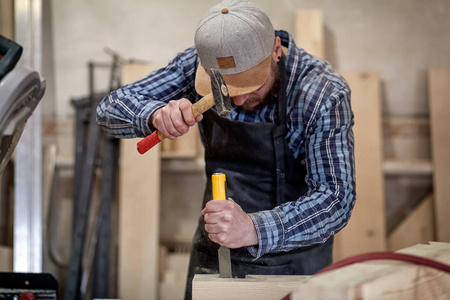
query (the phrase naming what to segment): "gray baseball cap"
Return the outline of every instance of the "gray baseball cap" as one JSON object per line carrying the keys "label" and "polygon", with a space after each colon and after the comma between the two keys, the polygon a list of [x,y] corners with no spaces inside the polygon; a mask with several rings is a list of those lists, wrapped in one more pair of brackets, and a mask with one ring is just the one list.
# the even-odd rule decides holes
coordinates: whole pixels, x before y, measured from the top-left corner
{"label": "gray baseball cap", "polygon": [[195,44],[200,60],[200,64],[197,70],[195,88],[200,95],[205,95],[211,92],[211,86],[209,72],[211,68],[218,70],[224,78],[231,96],[243,95],[254,91],[261,87],[267,79],[270,70],[271,58],[275,37],[274,30],[270,20],[264,11],[251,2],[242,0],[225,0],[208,10],[198,24],[195,36]]}

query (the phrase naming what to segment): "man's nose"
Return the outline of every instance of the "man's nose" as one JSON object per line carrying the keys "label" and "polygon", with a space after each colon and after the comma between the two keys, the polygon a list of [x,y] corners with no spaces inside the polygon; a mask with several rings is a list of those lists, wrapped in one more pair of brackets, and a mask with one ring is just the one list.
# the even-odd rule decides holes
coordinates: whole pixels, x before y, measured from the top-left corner
{"label": "man's nose", "polygon": [[244,94],[246,95],[243,95],[232,97],[233,103],[238,106],[244,105],[242,104],[249,98],[249,94]]}

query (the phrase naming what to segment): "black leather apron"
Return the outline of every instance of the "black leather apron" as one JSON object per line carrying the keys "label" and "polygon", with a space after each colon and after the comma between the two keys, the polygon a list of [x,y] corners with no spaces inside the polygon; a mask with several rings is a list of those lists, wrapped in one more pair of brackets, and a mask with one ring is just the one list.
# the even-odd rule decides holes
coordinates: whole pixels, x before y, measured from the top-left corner
{"label": "black leather apron", "polygon": [[[200,125],[205,152],[207,183],[204,196],[203,207],[212,199],[212,193],[211,174],[218,172],[226,174],[226,195],[230,197],[248,213],[271,209],[286,202],[295,201],[308,190],[305,181],[306,170],[300,162],[301,158],[295,159],[285,140],[286,130],[286,106],[284,70],[284,59],[279,63],[282,76],[280,91],[277,102],[278,124],[270,123],[241,122],[220,117],[212,110],[206,112]],[[307,275],[312,274],[332,263],[332,237],[324,244],[300,248],[287,252],[269,253],[264,255],[256,260],[249,253],[246,247],[231,250],[232,269],[233,277],[243,278],[248,274],[275,275]],[[210,241],[204,227],[204,219],[200,216],[199,225],[194,237],[186,289],[186,300],[191,298],[191,285],[194,274],[219,274],[217,252],[219,245]]]}

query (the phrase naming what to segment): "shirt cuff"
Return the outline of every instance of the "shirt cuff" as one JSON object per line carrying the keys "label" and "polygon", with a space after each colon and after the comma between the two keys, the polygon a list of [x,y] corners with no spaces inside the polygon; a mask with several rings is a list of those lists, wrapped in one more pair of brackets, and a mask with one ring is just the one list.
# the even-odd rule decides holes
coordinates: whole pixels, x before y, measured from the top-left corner
{"label": "shirt cuff", "polygon": [[271,210],[269,211],[262,211],[254,213],[250,213],[249,215],[253,222],[255,226],[257,232],[258,240],[259,241],[258,246],[251,246],[247,247],[248,252],[256,259],[267,253],[274,252],[283,247],[285,236],[285,232],[281,217],[279,215],[276,211]]}
{"label": "shirt cuff", "polygon": [[151,102],[150,102],[139,110],[138,110],[134,116],[133,121],[134,126],[136,129],[136,135],[139,136],[143,137],[147,136],[152,133],[155,129],[150,128],[149,121],[150,118],[153,113],[158,109],[165,106],[167,104],[164,102],[157,101],[153,101]]}

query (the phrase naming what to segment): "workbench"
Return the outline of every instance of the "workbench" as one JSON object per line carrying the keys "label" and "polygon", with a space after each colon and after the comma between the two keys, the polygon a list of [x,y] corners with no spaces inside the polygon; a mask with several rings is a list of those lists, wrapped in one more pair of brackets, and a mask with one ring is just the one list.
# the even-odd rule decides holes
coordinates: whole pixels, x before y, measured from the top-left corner
{"label": "workbench", "polygon": [[[383,252],[383,254],[420,258],[426,258],[428,262],[438,262],[446,267],[448,271],[444,271],[424,265],[390,259],[361,261],[310,276],[264,276],[248,275],[245,279],[233,278],[221,278],[216,274],[207,275],[201,274],[195,276],[193,282],[193,300],[214,299],[244,299],[267,300],[271,299],[286,300],[349,299],[359,300],[384,299],[450,299],[450,243],[431,242],[427,244],[420,244],[394,252]],[[352,259],[358,261],[357,256]]]}

